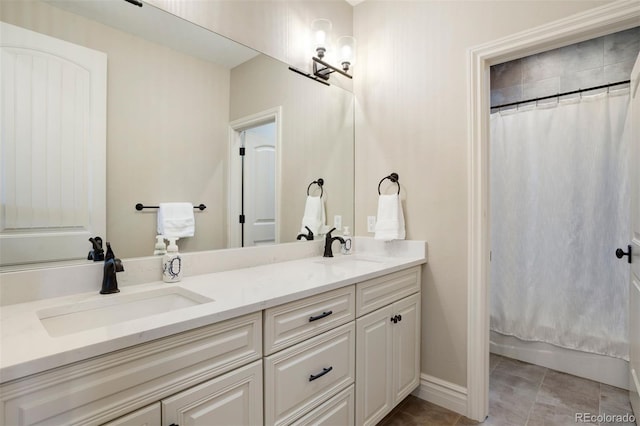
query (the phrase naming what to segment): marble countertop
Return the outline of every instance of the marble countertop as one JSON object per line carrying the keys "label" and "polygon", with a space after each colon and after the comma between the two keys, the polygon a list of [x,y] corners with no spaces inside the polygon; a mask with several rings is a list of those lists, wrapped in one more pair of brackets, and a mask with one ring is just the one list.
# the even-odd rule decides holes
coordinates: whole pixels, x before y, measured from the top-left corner
{"label": "marble countertop", "polygon": [[[170,284],[158,281],[121,288],[121,292],[114,295],[100,295],[96,291],[9,305],[0,308],[0,382],[5,382],[85,359],[257,311],[425,263],[426,252],[392,256],[373,252],[330,258],[312,257],[183,278],[180,283]],[[111,324],[56,337],[51,337],[40,321],[38,313],[45,309],[103,300],[109,298],[130,297],[134,294],[168,287],[176,286],[214,301],[141,318]]]}

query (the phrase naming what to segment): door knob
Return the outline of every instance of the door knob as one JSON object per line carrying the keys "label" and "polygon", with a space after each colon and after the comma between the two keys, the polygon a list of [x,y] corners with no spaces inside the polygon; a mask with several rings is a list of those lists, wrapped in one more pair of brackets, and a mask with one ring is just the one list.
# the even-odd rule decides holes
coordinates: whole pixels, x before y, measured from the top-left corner
{"label": "door knob", "polygon": [[617,258],[621,260],[624,256],[628,256],[628,263],[632,263],[632,246],[630,245],[628,245],[628,250],[629,251],[625,252],[620,248],[617,249],[615,253]]}

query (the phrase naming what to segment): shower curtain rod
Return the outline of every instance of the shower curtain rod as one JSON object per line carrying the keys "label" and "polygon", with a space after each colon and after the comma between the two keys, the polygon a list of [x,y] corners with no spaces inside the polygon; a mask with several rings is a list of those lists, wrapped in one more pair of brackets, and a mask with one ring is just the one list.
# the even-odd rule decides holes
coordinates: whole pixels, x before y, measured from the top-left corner
{"label": "shower curtain rod", "polygon": [[514,106],[525,103],[534,102],[574,94],[582,93],[582,92],[600,89],[607,88],[614,86],[630,83],[630,80],[624,80],[626,81],[621,81],[593,87],[590,88],[580,89],[573,91],[567,92],[541,97],[526,100],[503,104],[502,105],[492,106],[491,109],[497,108],[501,108],[510,106]]}

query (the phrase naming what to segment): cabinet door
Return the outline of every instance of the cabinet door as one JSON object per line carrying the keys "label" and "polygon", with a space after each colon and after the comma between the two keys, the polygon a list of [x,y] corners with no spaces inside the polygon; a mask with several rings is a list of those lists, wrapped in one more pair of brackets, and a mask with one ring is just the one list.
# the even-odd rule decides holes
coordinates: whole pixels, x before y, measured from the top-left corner
{"label": "cabinet door", "polygon": [[173,424],[183,426],[216,426],[263,425],[262,382],[262,360],[253,363],[179,393],[169,398],[162,400],[162,411],[163,425],[167,426]]}
{"label": "cabinet door", "polygon": [[401,300],[393,304],[393,316],[398,316],[398,322],[393,325],[393,399],[394,406],[408,395],[419,385],[420,377],[420,292]]}
{"label": "cabinet door", "polygon": [[161,404],[158,402],[142,408],[124,416],[110,422],[104,424],[103,426],[155,426],[161,424]]}
{"label": "cabinet door", "polygon": [[392,334],[394,325],[391,321],[392,313],[391,305],[375,311],[358,319],[356,323],[356,351],[358,359],[356,363],[356,425],[374,425],[380,420],[391,410],[393,402],[392,395],[392,366],[393,338]]}

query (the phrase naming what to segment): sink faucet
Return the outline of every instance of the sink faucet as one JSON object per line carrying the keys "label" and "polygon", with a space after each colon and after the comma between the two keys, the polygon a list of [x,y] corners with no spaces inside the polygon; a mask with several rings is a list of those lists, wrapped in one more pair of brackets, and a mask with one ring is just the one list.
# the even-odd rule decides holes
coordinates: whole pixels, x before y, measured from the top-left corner
{"label": "sink faucet", "polygon": [[335,231],[335,227],[330,230],[327,233],[325,237],[325,245],[323,257],[333,257],[332,248],[332,243],[336,240],[340,241],[341,244],[345,244],[345,240],[343,238],[339,237],[333,237],[331,236],[331,232]]}
{"label": "sink faucet", "polygon": [[308,234],[304,234],[302,233],[298,234],[297,238],[295,239],[300,240],[303,238],[304,238],[307,240],[312,240],[314,239],[314,235],[310,228],[307,226],[304,227],[308,230]]}
{"label": "sink faucet", "polygon": [[99,261],[104,261],[104,251],[102,247],[102,238],[98,236],[94,237],[88,239],[92,243],[93,249],[88,254],[87,260],[93,260],[94,262]]}
{"label": "sink faucet", "polygon": [[104,260],[102,288],[99,294],[110,294],[119,292],[116,273],[124,271],[124,269],[121,259],[116,258],[109,242],[106,243],[107,251]]}

